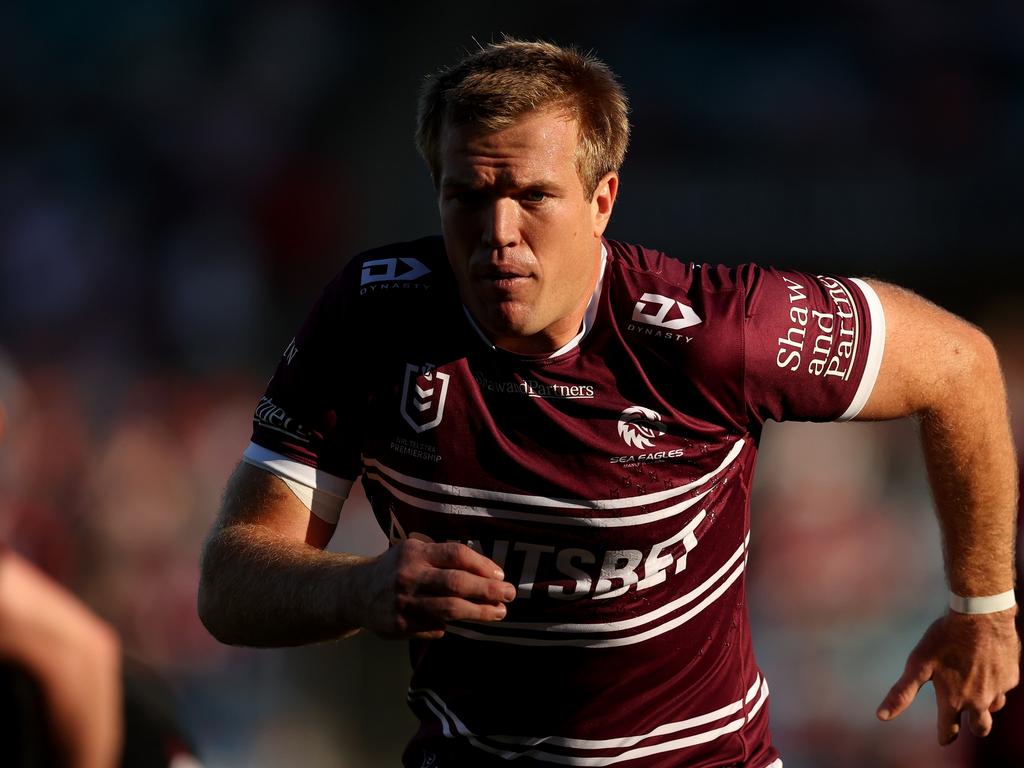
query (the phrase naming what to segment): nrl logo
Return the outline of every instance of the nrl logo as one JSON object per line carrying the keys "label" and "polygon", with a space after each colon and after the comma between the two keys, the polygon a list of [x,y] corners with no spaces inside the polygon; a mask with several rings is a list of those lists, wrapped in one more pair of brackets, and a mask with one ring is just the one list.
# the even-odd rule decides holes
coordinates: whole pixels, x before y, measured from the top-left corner
{"label": "nrl logo", "polygon": [[442,420],[450,376],[435,370],[432,366],[419,366],[412,364],[406,364],[402,399],[400,407],[403,418],[417,433],[422,433],[437,426]]}
{"label": "nrl logo", "polygon": [[640,449],[653,448],[655,438],[665,434],[664,430],[660,429],[658,424],[661,420],[660,414],[650,409],[635,405],[627,408],[621,413],[618,423],[618,433],[627,445]]}

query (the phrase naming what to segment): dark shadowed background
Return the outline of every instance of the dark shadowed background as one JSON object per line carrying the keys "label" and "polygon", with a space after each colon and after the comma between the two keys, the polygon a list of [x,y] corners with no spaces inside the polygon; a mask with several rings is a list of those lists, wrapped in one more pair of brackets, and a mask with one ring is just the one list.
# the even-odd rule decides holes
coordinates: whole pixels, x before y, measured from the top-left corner
{"label": "dark shadowed background", "polygon": [[[404,646],[369,637],[288,652],[227,649],[210,640],[194,615],[198,554],[225,480],[248,442],[250,414],[272,368],[322,284],[356,251],[437,231],[432,185],[412,143],[416,93],[424,74],[504,32],[591,48],[619,74],[632,100],[633,139],[609,236],[656,247],[686,260],[737,263],[749,260],[822,272],[874,276],[908,286],[980,325],[994,337],[1006,367],[1019,440],[1024,431],[1024,215],[1024,5],[997,3],[854,2],[761,4],[733,2],[570,2],[370,4],[172,0],[79,3],[43,1],[0,8],[0,285],[0,400],[7,438],[0,448],[0,535],[71,587],[120,629],[129,651],[167,676],[208,766],[391,766],[414,725],[403,703],[407,668]],[[917,637],[944,606],[939,541],[912,424],[772,427],[766,433],[755,504],[749,591],[759,657],[771,686],[774,730],[788,768],[1008,766],[1018,758],[974,756],[972,740],[938,751],[930,689],[900,721],[881,725],[872,715]],[[374,553],[384,545],[360,495],[347,506],[332,547]],[[997,735],[1022,733],[1019,725],[996,718]]]}

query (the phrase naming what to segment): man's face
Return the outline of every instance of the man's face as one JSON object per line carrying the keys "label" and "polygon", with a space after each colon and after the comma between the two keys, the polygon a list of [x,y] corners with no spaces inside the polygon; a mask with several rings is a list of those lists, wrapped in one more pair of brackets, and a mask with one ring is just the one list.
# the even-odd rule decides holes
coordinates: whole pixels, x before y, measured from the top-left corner
{"label": "man's face", "polygon": [[472,126],[446,126],[442,134],[439,206],[446,249],[463,301],[494,344],[519,353],[542,353],[557,350],[577,334],[597,277],[600,263],[600,239],[612,210],[617,189],[617,173],[608,173],[599,183],[593,195],[586,195],[576,168],[577,122],[555,110],[530,113],[508,128],[490,134]]}

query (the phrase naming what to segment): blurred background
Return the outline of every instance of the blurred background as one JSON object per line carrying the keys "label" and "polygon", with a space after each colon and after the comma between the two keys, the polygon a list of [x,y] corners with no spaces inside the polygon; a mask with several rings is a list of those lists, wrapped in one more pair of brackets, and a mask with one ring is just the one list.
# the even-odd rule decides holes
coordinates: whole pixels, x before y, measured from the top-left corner
{"label": "blurred background", "polygon": [[[321,1],[204,3],[191,0],[37,2],[0,6],[0,388],[5,440],[0,446],[0,537],[66,584],[119,629],[130,653],[165,675],[207,766],[393,766],[414,724],[403,703],[408,666],[403,645],[368,638],[287,651],[241,650],[215,644],[198,622],[195,609],[198,555],[228,475],[249,440],[251,412],[278,358],[321,286],[354,252],[438,231],[432,185],[411,143],[417,90],[425,74],[504,32],[593,48],[620,76],[632,100],[633,139],[609,236],[656,247],[687,260],[738,263],[749,260],[822,272],[874,276],[906,285],[975,322],[994,337],[1006,368],[1018,442],[1024,434],[1024,215],[1024,6],[1017,2],[953,2],[681,3],[518,2],[510,13],[484,3],[352,4]],[[773,728],[787,767],[943,768],[1021,764],[1006,743],[1024,733],[1022,708],[998,718],[989,753],[980,755],[969,736],[944,751],[935,746],[931,687],[898,722],[879,724],[873,714],[916,640],[945,606],[939,542],[913,424],[771,425],[765,435],[754,505],[749,593],[759,657],[772,687]],[[347,506],[333,548],[374,553],[385,545],[358,493]]]}

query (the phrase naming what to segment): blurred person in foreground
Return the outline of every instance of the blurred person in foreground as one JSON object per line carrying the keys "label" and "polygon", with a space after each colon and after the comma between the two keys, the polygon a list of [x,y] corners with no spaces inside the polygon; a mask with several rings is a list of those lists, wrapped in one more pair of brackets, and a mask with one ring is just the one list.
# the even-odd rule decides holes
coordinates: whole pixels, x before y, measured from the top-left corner
{"label": "blurred person in foreground", "polygon": [[[116,765],[123,747],[123,700],[121,642],[115,630],[66,589],[0,540],[0,687],[3,691],[2,726],[4,765],[26,766],[65,765],[74,768],[110,768]],[[16,412],[24,401],[21,383],[12,366],[0,354],[0,450],[4,449]],[[0,520],[6,516],[6,499],[0,497]]]}
{"label": "blurred person in foreground", "polygon": [[[76,598],[20,556],[0,545],[0,660],[18,667],[3,667],[4,699],[25,702],[13,715],[19,732],[4,740],[4,754],[18,765],[64,765],[76,768],[111,768],[119,763],[123,740],[121,646],[116,632]],[[16,669],[24,670],[40,688],[45,716],[34,720],[30,712],[32,696],[18,679]],[[4,732],[8,732],[12,716],[5,704]]]}
{"label": "blurred person in foreground", "polygon": [[[482,48],[429,80],[421,98],[416,139],[437,187],[442,234],[358,254],[325,290],[283,357],[255,412],[253,439],[232,479],[204,553],[198,609],[209,630],[225,643],[283,647],[349,636],[364,627],[384,637],[410,637],[413,674],[408,698],[421,723],[402,759],[412,768],[546,763],[651,766],[781,766],[768,729],[768,686],[755,663],[745,604],[749,490],[764,421],[918,418],[945,546],[952,609],[930,627],[877,712],[884,721],[900,714],[929,679],[937,690],[939,742],[955,740],[964,716],[972,731],[984,735],[1019,677],[1012,559],[1017,480],[999,364],[991,342],[974,327],[905,290],[874,280],[820,276],[751,265],[733,268],[685,263],[659,252],[605,238],[628,138],[626,98],[611,72],[598,59],[545,43],[508,40]],[[358,478],[391,545],[379,558],[325,552],[351,484]]]}
{"label": "blurred person in foreground", "polygon": [[[68,589],[0,539],[0,758],[0,765],[21,768],[200,768],[191,745],[177,722],[170,695],[161,679],[125,654],[119,632]],[[0,355],[0,449],[27,398],[20,397],[20,383],[12,367]],[[7,515],[6,500],[0,496],[0,521]]]}

